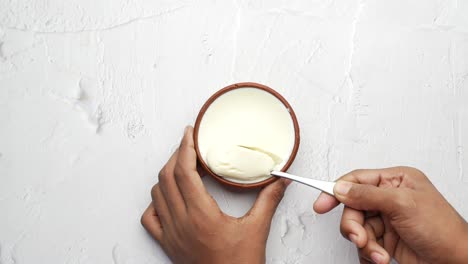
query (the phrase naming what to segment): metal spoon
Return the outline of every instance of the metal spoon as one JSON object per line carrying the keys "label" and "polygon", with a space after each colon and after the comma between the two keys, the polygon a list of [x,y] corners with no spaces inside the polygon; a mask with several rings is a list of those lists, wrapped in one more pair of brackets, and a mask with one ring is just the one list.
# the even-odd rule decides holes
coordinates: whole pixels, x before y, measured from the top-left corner
{"label": "metal spoon", "polygon": [[298,176],[283,172],[277,171],[273,171],[272,170],[271,175],[284,178],[290,179],[297,182],[304,184],[322,191],[331,195],[334,196],[333,189],[335,185],[335,182],[325,181],[312,179]]}

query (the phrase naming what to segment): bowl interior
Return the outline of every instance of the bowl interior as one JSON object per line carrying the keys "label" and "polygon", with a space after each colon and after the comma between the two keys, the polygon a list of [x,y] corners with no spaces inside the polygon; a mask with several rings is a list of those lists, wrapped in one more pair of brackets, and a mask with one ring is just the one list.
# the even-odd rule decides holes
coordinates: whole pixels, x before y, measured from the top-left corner
{"label": "bowl interior", "polygon": [[202,157],[198,140],[201,123],[205,113],[214,101],[224,94],[233,90],[241,88],[256,88],[267,92],[276,97],[285,107],[288,111],[291,117],[294,129],[294,141],[293,148],[286,162],[280,171],[286,171],[291,165],[294,160],[297,153],[300,141],[300,136],[298,122],[295,114],[289,103],[276,91],[266,86],[256,83],[246,82],[244,83],[238,83],[230,85],[220,90],[211,96],[206,102],[201,109],[196,120],[194,128],[194,135],[195,149],[201,166],[216,180],[227,185],[240,188],[256,188],[265,186],[278,179],[275,177],[271,177],[260,181],[256,180],[246,181],[248,180],[242,180],[228,179],[217,175],[211,170]]}

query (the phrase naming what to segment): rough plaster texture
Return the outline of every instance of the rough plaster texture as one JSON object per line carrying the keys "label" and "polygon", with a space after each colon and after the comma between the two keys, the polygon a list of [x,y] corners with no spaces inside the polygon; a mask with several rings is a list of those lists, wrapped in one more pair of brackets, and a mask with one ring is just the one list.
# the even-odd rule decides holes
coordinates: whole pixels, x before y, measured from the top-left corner
{"label": "rough plaster texture", "polygon": [[[0,0],[0,263],[168,263],[166,256],[139,225],[139,218],[150,199],[149,190],[157,180],[157,173],[177,144],[185,124],[192,124],[201,105],[217,89],[238,81],[255,81],[271,86],[283,94],[295,108],[302,130],[302,145],[291,172],[320,179],[333,179],[352,169],[401,165],[415,166],[426,172],[439,189],[463,216],[468,216],[468,1],[460,0],[352,0],[185,1],[83,0]],[[339,235],[340,209],[322,217],[312,213],[312,204],[319,192],[293,183],[274,217],[267,250],[268,263],[357,263],[355,249]],[[207,188],[227,213],[241,216],[251,205],[257,193],[241,194],[227,191],[205,176]]]}

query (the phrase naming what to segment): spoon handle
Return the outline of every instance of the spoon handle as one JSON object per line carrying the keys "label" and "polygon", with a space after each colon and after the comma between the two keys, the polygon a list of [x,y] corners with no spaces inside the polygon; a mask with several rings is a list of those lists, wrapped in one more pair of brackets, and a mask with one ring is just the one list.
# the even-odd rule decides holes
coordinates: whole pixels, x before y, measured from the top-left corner
{"label": "spoon handle", "polygon": [[271,175],[284,178],[290,179],[297,182],[304,184],[322,191],[331,195],[334,196],[333,190],[335,183],[336,182],[318,180],[302,177],[283,172],[277,171],[273,171],[272,170]]}

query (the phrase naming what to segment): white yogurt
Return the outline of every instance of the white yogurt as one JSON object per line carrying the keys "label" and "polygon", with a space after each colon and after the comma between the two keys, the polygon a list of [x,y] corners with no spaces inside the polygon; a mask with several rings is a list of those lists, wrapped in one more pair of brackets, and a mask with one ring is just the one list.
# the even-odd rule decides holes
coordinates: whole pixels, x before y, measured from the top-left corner
{"label": "white yogurt", "polygon": [[201,157],[212,171],[218,175],[235,182],[251,183],[261,181],[270,177],[270,171],[282,169],[292,154],[295,138],[294,124],[289,111],[281,101],[271,94],[263,90],[255,88],[239,88],[223,94],[213,101],[205,113],[200,123],[198,135],[198,144]]}

